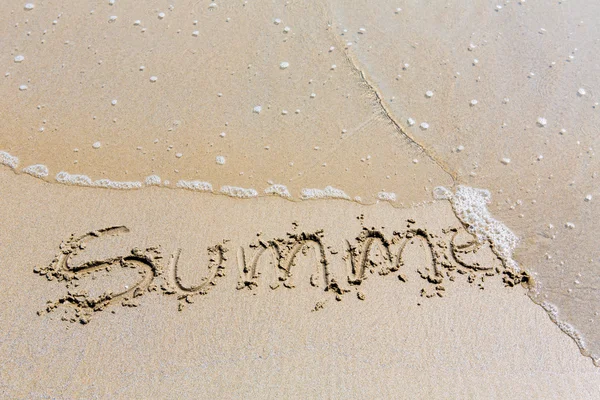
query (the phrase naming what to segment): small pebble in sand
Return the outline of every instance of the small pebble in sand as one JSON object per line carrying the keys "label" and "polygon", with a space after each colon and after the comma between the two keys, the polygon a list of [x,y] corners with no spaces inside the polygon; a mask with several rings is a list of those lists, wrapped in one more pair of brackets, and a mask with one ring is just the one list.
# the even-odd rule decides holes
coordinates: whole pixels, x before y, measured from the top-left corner
{"label": "small pebble in sand", "polygon": [[159,14],[158,12],[158,18],[161,19],[165,18],[165,16],[166,16],[164,12],[160,12]]}
{"label": "small pebble in sand", "polygon": [[111,101],[111,103],[114,107],[116,105],[118,101],[115,99]]}
{"label": "small pebble in sand", "polygon": [[217,156],[216,159],[216,163],[220,165],[224,165],[226,161],[225,158],[226,157],[221,156]]}
{"label": "small pebble in sand", "polygon": [[289,33],[291,29],[290,27],[286,26],[283,30],[284,33]]}
{"label": "small pebble in sand", "polygon": [[412,160],[413,164],[418,164],[419,160],[418,162],[418,159],[414,159]]}
{"label": "small pebble in sand", "polygon": [[335,49],[334,45],[333,47],[332,45],[329,49],[329,52],[333,52]]}
{"label": "small pebble in sand", "polygon": [[253,108],[253,112],[258,114],[262,111],[262,107],[259,105],[258,105]]}
{"label": "small pebble in sand", "polygon": [[140,66],[139,69],[140,71],[144,71],[145,70],[145,66]]}
{"label": "small pebble in sand", "polygon": [[28,86],[23,84],[24,85],[20,85],[19,88],[20,91],[24,91],[28,89]]}
{"label": "small pebble in sand", "polygon": [[395,14],[399,14],[402,10],[401,8],[396,8],[395,10]]}
{"label": "small pebble in sand", "polygon": [[460,152],[464,151],[465,147],[463,145],[459,145],[456,149],[456,152]]}
{"label": "small pebble in sand", "polygon": [[101,142],[98,141],[94,143],[93,142],[92,147],[95,149],[99,149],[101,146]]}
{"label": "small pebble in sand", "polygon": [[434,93],[431,91],[426,91],[425,95],[428,99],[429,98],[433,97]]}
{"label": "small pebble in sand", "polygon": [[544,156],[543,158],[543,154],[542,156],[541,154],[537,156],[537,160],[539,161],[543,160]]}
{"label": "small pebble in sand", "polygon": [[506,165],[510,164],[511,160],[510,158],[503,158],[500,160],[502,164]]}
{"label": "small pebble in sand", "polygon": [[427,130],[429,128],[429,124],[427,122],[423,122],[420,124],[420,128],[423,130]]}
{"label": "small pebble in sand", "polygon": [[282,110],[281,114],[283,115],[287,115],[288,113],[288,111],[286,110]]}
{"label": "small pebble in sand", "polygon": [[223,138],[227,135],[226,134],[225,132],[221,132],[219,136],[222,138]]}
{"label": "small pebble in sand", "polygon": [[178,158],[180,158],[184,155],[181,153],[177,153],[174,155]]}
{"label": "small pebble in sand", "polygon": [[133,24],[135,26],[139,26],[141,24],[141,20],[135,20]]}
{"label": "small pebble in sand", "polygon": [[478,59],[474,59],[472,63],[473,65],[474,66],[478,64],[479,62],[479,60]]}
{"label": "small pebble in sand", "polygon": [[192,34],[192,36],[197,37],[199,36],[199,31],[193,31]]}
{"label": "small pebble in sand", "polygon": [[407,122],[409,126],[413,126],[415,124],[415,120],[411,118],[409,118],[408,117]]}
{"label": "small pebble in sand", "polygon": [[32,3],[26,3],[24,7],[25,10],[29,11],[34,9],[35,7],[36,6]]}
{"label": "small pebble in sand", "polygon": [[150,78],[150,82],[154,82],[152,83],[156,82],[158,78],[155,76],[151,76]]}
{"label": "small pebble in sand", "polygon": [[311,93],[310,98],[315,98],[316,96],[316,94],[315,93]]}
{"label": "small pebble in sand", "polygon": [[497,5],[496,8],[497,11],[501,10],[503,8],[502,5]]}
{"label": "small pebble in sand", "polygon": [[541,117],[540,116],[537,120],[537,125],[540,127],[545,127],[547,124],[547,120],[545,118]]}
{"label": "small pebble in sand", "polygon": [[592,196],[593,195],[589,194],[585,196],[584,201],[589,202],[592,200]]}
{"label": "small pebble in sand", "polygon": [[287,69],[289,67],[289,63],[284,61],[285,62],[281,62],[280,65],[280,69]]}
{"label": "small pebble in sand", "polygon": [[337,67],[334,63],[330,68],[331,70],[335,70]]}
{"label": "small pebble in sand", "polygon": [[275,25],[277,25],[281,24],[282,20],[278,18],[275,18],[277,19],[273,19],[275,20],[273,21]]}
{"label": "small pebble in sand", "polygon": [[562,136],[563,135],[567,133],[566,129],[562,128],[559,132]]}
{"label": "small pebble in sand", "polygon": [[111,23],[115,22],[116,21],[118,17],[116,16],[110,16],[108,22]]}
{"label": "small pebble in sand", "polygon": [[470,105],[473,106],[477,105],[478,103],[479,102],[475,99],[474,99],[470,101]]}
{"label": "small pebble in sand", "polygon": [[575,228],[575,224],[571,222],[567,222],[565,225],[565,227],[569,229],[573,229]]}
{"label": "small pebble in sand", "polygon": [[469,51],[473,51],[477,46],[475,44],[471,43],[470,44],[468,48]]}
{"label": "small pebble in sand", "polygon": [[359,28],[358,32],[359,34],[363,34],[366,33],[366,29],[364,28]]}
{"label": "small pebble in sand", "polygon": [[403,64],[403,70],[407,70],[408,69],[410,65],[408,63],[404,63],[406,64]]}
{"label": "small pebble in sand", "polygon": [[586,94],[586,90],[583,88],[579,88],[577,92],[578,95],[580,96],[584,96]]}
{"label": "small pebble in sand", "polygon": [[18,55],[14,57],[14,61],[15,63],[19,63],[23,61],[24,60],[24,56],[22,55]]}

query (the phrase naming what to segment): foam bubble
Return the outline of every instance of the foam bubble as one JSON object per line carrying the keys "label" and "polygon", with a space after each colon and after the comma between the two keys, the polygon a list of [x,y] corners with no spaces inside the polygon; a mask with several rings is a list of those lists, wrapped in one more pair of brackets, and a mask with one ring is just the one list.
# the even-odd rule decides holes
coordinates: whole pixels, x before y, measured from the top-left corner
{"label": "foam bubble", "polygon": [[378,199],[385,201],[395,202],[397,199],[396,194],[392,192],[379,192],[377,195]]}
{"label": "foam bubble", "polygon": [[0,151],[0,164],[5,165],[13,169],[17,167],[19,160],[16,156],[12,156],[12,155],[4,151]]}
{"label": "foam bubble", "polygon": [[93,182],[93,186],[97,187],[101,187],[113,189],[127,190],[132,189],[138,189],[142,187],[142,183],[138,181],[113,181],[109,179],[101,179]]}
{"label": "foam bubble", "polygon": [[220,192],[229,196],[233,197],[244,198],[248,198],[257,197],[258,193],[255,189],[249,188],[244,188],[232,186],[221,186]]}
{"label": "foam bubble", "polygon": [[60,171],[56,176],[56,181],[63,184],[79,186],[96,187],[124,190],[133,189],[137,189],[142,187],[142,183],[138,181],[113,181],[109,179],[103,179],[92,181],[87,175],[75,174],[70,174],[64,171]]}
{"label": "foam bubble", "polygon": [[477,237],[480,242],[489,241],[492,245],[494,250],[507,266],[516,271],[520,270],[516,262],[512,259],[513,251],[518,246],[519,238],[502,223],[492,217],[487,208],[487,204],[491,202],[491,196],[490,191],[459,185],[454,195],[450,190],[442,187],[438,187],[434,189],[434,197],[437,199],[449,200],[452,205],[454,211],[462,223],[466,225],[468,231]]}
{"label": "foam bubble", "polygon": [[47,166],[40,164],[34,164],[36,165],[31,165],[23,169],[23,172],[38,178],[43,178],[48,176],[49,172]]}
{"label": "foam bubble", "polygon": [[278,195],[285,198],[291,198],[291,195],[288,189],[285,185],[278,184],[274,184],[264,190],[266,194],[271,194]]}
{"label": "foam bubble", "polygon": [[323,189],[319,189],[311,188],[302,189],[301,194],[302,199],[315,199],[332,198],[345,199],[349,200],[350,198],[346,193],[339,189],[337,189],[331,186],[328,186]]}
{"label": "foam bubble", "polygon": [[179,180],[176,186],[179,188],[198,191],[212,192],[213,188],[211,184],[207,182],[194,180],[194,181]]}
{"label": "foam bubble", "polygon": [[161,178],[157,175],[151,175],[147,177],[146,176],[145,182],[146,186],[159,186],[161,183]]}

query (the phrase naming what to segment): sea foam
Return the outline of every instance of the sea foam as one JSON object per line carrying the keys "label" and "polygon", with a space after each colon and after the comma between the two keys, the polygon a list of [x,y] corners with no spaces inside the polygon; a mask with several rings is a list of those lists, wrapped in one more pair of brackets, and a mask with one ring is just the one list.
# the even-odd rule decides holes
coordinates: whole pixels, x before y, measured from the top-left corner
{"label": "sea foam", "polygon": [[301,194],[302,199],[322,199],[326,198],[339,199],[345,199],[350,200],[350,198],[344,191],[335,188],[331,186],[328,186],[323,189],[319,189],[311,188],[302,189]]}
{"label": "sea foam", "polygon": [[520,269],[517,264],[512,258],[514,249],[518,246],[519,238],[507,227],[502,223],[492,217],[487,208],[491,200],[491,193],[487,190],[458,185],[455,194],[443,187],[436,187],[434,190],[434,197],[439,200],[449,200],[456,215],[467,227],[468,231],[476,236],[480,242],[489,241],[493,246],[494,250],[507,266],[518,272]]}
{"label": "sea foam", "polygon": [[15,169],[18,165],[19,160],[16,156],[12,156],[12,155],[4,151],[0,151],[0,164],[7,166],[13,169]]}

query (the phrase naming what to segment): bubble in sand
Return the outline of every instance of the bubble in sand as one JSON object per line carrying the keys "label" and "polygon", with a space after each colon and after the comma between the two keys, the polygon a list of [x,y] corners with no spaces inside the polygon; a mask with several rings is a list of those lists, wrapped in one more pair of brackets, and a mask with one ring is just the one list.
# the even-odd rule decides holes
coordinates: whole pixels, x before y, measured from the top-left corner
{"label": "bubble in sand", "polygon": [[284,33],[289,33],[291,29],[289,26],[286,26],[283,30]]}
{"label": "bubble in sand", "polygon": [[141,21],[139,20],[135,20],[133,24],[135,26],[139,26],[141,23]]}
{"label": "bubble in sand", "polygon": [[475,99],[474,99],[470,101],[470,105],[473,106],[477,105],[478,103],[479,102]]}
{"label": "bubble in sand", "polygon": [[19,88],[20,91],[24,91],[28,89],[28,86],[24,84],[22,85],[20,85]]}
{"label": "bubble in sand", "polygon": [[423,130],[427,130],[429,128],[429,124],[427,122],[423,122],[420,124],[420,128]]}
{"label": "bubble in sand", "polygon": [[282,20],[281,22],[281,19],[277,18],[275,19],[273,20],[275,21],[273,21],[275,25],[277,25],[281,24]]}
{"label": "bubble in sand", "polygon": [[214,3],[210,3],[208,7],[208,8],[212,10],[213,9],[217,8],[218,6],[217,4],[213,2]]}
{"label": "bubble in sand", "polygon": [[433,97],[434,93],[431,91],[426,91],[425,95],[428,99],[429,98]]}
{"label": "bubble in sand", "polygon": [[395,10],[395,14],[399,14],[402,10],[401,8],[396,8]]}
{"label": "bubble in sand", "polygon": [[110,16],[108,22],[111,23],[115,22],[116,21],[118,17],[116,16]]}
{"label": "bubble in sand", "polygon": [[155,76],[151,76],[150,78],[150,82],[154,82],[152,83],[156,82],[158,78]]}
{"label": "bubble in sand", "polygon": [[284,61],[285,62],[281,62],[280,65],[280,69],[287,69],[289,67],[289,63]]}
{"label": "bubble in sand", "polygon": [[584,96],[586,94],[586,90],[583,88],[579,88],[577,92],[578,95],[580,96]]}
{"label": "bubble in sand", "polygon": [[224,165],[226,161],[224,156],[217,156],[216,159],[216,163],[220,165]]}
{"label": "bubble in sand", "polygon": [[192,36],[197,37],[199,36],[199,31],[193,31],[192,34]]}
{"label": "bubble in sand", "polygon": [[311,93],[310,98],[315,98],[316,96],[316,94],[315,93]]}
{"label": "bubble in sand", "polygon": [[545,127],[547,124],[547,120],[545,118],[541,117],[540,116],[537,120],[537,125],[540,127]]}
{"label": "bubble in sand", "polygon": [[565,227],[569,229],[573,229],[575,228],[575,224],[571,222],[567,222],[566,224],[565,222]]}
{"label": "bubble in sand", "polygon": [[116,105],[118,101],[115,99],[111,101],[111,103],[114,107]]}
{"label": "bubble in sand", "polygon": [[262,111],[262,107],[259,105],[258,105],[253,108],[253,112],[258,114]]}
{"label": "bubble in sand", "polygon": [[24,7],[25,10],[29,11],[34,9],[35,7],[36,6],[32,3],[26,3]]}
{"label": "bubble in sand", "polygon": [[285,185],[277,184],[273,184],[264,191],[267,195],[268,194],[278,195],[285,198],[291,198],[291,195],[288,189]]}
{"label": "bubble in sand", "polygon": [[166,16],[164,12],[160,12],[158,15],[158,18],[161,19],[162,19]]}
{"label": "bubble in sand", "polygon": [[95,149],[99,149],[101,146],[101,142],[98,141],[94,143],[93,142],[92,147]]}
{"label": "bubble in sand", "polygon": [[359,34],[363,34],[366,33],[366,29],[364,28],[359,28],[358,32]]}
{"label": "bubble in sand", "polygon": [[18,55],[14,57],[14,61],[15,63],[19,63],[23,61],[24,61],[24,56],[22,55]]}
{"label": "bubble in sand", "polygon": [[592,196],[593,195],[589,194],[585,196],[584,201],[589,202],[592,200]]}

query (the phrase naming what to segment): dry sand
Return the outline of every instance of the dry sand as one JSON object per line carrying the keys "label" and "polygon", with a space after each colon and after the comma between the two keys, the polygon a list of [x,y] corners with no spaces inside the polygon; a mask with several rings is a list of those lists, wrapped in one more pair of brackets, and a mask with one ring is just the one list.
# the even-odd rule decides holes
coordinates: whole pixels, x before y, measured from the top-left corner
{"label": "dry sand", "polygon": [[600,371],[576,350],[600,363],[598,217],[598,97],[600,6],[594,1],[540,2],[395,1],[259,2],[162,1],[34,2],[33,8],[20,1],[7,0],[0,15],[0,111],[0,277],[3,289],[0,298],[0,388],[5,398],[205,397],[386,398],[473,397],[596,398],[600,391]]}
{"label": "dry sand", "polygon": [[[402,241],[389,245],[395,262],[385,263],[385,248],[374,242],[362,283],[351,285],[347,278],[353,270],[343,259],[347,240],[355,247],[363,227],[374,228],[391,241],[396,233],[424,228],[440,242],[448,244],[442,228],[463,229],[446,202],[404,211],[385,204],[362,206],[344,200],[296,204],[275,197],[244,201],[211,195],[156,189],[125,192],[51,185],[2,170],[1,221],[16,229],[2,231],[0,320],[5,321],[0,348],[2,393],[9,398],[158,398],[256,397],[261,398],[444,398],[471,397],[592,398],[598,389],[599,371],[585,358],[578,356],[576,345],[551,322],[546,313],[529,299],[523,286],[504,287],[502,264],[484,247],[478,253],[480,272],[451,262],[440,267],[441,279],[438,285],[421,278],[417,270],[427,274],[434,267],[423,238],[404,248],[400,269],[380,276],[380,272],[394,266]],[[71,250],[60,244],[72,237],[114,226],[127,226],[128,233],[85,238],[69,265],[76,270],[85,262],[132,256],[132,249],[153,256],[154,264],[165,271],[154,279],[143,264],[130,260],[136,269],[123,268],[115,261],[110,272],[78,273],[70,287],[32,272],[50,266],[55,257]],[[314,233],[319,230],[329,272],[343,291],[338,302],[335,286],[327,291],[317,243],[308,241],[291,268],[289,254],[281,262],[292,273],[291,288],[274,258],[264,255],[258,260],[256,286],[243,284],[253,280],[240,272],[239,248],[244,248],[247,260],[252,260],[261,239],[266,243],[291,233]],[[139,280],[140,296],[103,303],[95,313],[80,305],[80,314],[88,323],[81,324],[74,304],[65,303],[46,313],[46,302],[87,289],[92,297],[111,290],[115,294],[133,289]],[[210,274],[207,248],[224,243],[228,250],[222,263],[215,255],[212,272],[223,272],[208,289],[190,290]],[[178,273],[182,287],[171,294],[161,288],[171,282],[172,258],[180,250]],[[440,247],[440,260],[453,260],[448,248]],[[150,276],[157,290],[146,291],[144,277]],[[158,246],[162,260],[146,249]]]}

